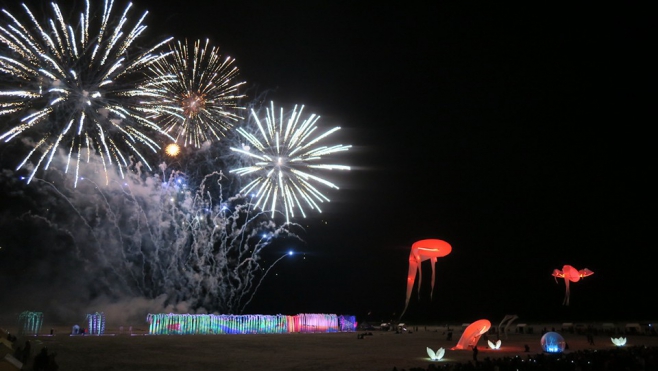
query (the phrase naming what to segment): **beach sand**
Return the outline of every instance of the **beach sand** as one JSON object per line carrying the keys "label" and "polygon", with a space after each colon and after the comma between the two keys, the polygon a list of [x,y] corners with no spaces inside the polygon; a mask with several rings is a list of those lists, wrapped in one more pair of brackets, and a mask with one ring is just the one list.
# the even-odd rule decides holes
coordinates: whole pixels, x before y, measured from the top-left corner
{"label": "beach sand", "polygon": [[[419,331],[394,332],[373,330],[344,333],[214,335],[147,335],[145,328],[134,327],[132,335],[126,329],[108,329],[106,334],[101,336],[87,335],[69,336],[71,328],[61,327],[54,328],[54,335],[19,337],[16,344],[23,345],[26,339],[32,342],[32,354],[36,354],[44,346],[57,353],[56,359],[62,371],[91,371],[178,370],[195,371],[218,370],[263,370],[276,371],[305,370],[344,371],[348,370],[371,371],[392,371],[395,366],[399,370],[417,367],[427,368],[431,363],[467,362],[472,359],[472,350],[450,350],[457,344],[463,331],[463,326],[453,326],[453,337],[451,341],[446,340],[446,327],[419,326]],[[560,325],[533,325],[534,334],[523,334],[511,329],[507,336],[501,334],[502,347],[497,350],[489,349],[484,338],[480,338],[478,359],[509,357],[527,357],[541,352],[541,331],[545,326],[549,331],[554,327],[564,338],[570,347],[565,353],[588,349],[610,349],[614,347],[609,335],[599,334],[595,336],[595,345],[589,345],[585,335],[561,331]],[[658,346],[658,336],[640,335],[620,335],[628,338],[627,347],[638,345]],[[436,350],[442,347],[447,350],[442,361],[430,361],[426,347]],[[15,334],[16,328],[0,327]],[[489,334],[489,340],[496,341],[496,335]],[[526,344],[531,348],[529,353],[523,352]],[[372,333],[360,339],[358,334]]]}

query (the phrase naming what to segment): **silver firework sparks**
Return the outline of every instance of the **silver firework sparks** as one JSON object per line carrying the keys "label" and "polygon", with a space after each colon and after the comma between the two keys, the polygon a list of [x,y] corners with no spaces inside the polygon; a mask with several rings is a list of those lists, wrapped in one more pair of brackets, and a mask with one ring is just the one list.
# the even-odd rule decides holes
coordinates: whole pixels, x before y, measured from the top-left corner
{"label": "silver firework sparks", "polygon": [[[135,87],[142,76],[140,70],[166,55],[155,51],[170,40],[165,40],[144,51],[136,49],[133,44],[146,28],[143,23],[147,11],[130,27],[127,16],[133,6],[129,3],[117,18],[113,12],[114,0],[105,1],[100,17],[90,17],[91,8],[88,0],[85,8],[73,24],[63,18],[59,4],[50,3],[54,17],[41,24],[25,3],[23,20],[2,8],[6,22],[0,25],[0,115],[10,116],[0,131],[0,140],[7,142],[23,135],[34,140],[33,148],[16,168],[31,168],[30,182],[39,168],[48,169],[55,155],[61,152],[65,157],[65,172],[75,167],[76,183],[81,162],[89,162],[93,152],[99,154],[107,176],[108,167],[116,164],[123,177],[122,167],[128,167],[131,161],[129,153],[135,155],[149,168],[148,162],[138,147],[144,146],[154,152],[160,147],[149,134],[154,131],[163,133],[155,123],[146,118],[147,113],[140,107],[141,100],[150,98],[150,91]],[[93,29],[98,29],[94,35],[89,32]]]}
{"label": "silver firework sparks", "polygon": [[246,193],[254,192],[258,200],[255,204],[273,214],[278,211],[284,213],[288,222],[294,216],[297,209],[306,218],[305,207],[322,212],[318,204],[330,200],[315,185],[339,189],[335,184],[314,174],[318,171],[327,170],[350,170],[349,166],[324,163],[323,157],[334,153],[348,150],[352,146],[339,144],[330,146],[319,145],[323,140],[340,129],[340,126],[319,134],[316,124],[320,116],[312,114],[306,119],[300,120],[304,106],[295,106],[291,112],[285,114],[282,107],[277,114],[272,103],[267,110],[264,124],[258,117],[255,111],[251,111],[253,120],[258,129],[255,135],[242,128],[236,129],[248,143],[239,148],[232,147],[231,150],[245,155],[253,164],[229,171],[242,176],[253,175],[257,177],[240,191]]}
{"label": "silver firework sparks", "polygon": [[[293,224],[277,225],[263,210],[255,210],[250,198],[239,195],[225,198],[222,183],[225,178],[221,172],[206,174],[198,186],[190,185],[184,173],[167,169],[165,164],[160,164],[161,173],[143,177],[133,172],[127,173],[123,181],[112,180],[109,185],[104,186],[85,176],[75,188],[69,186],[58,169],[48,173],[49,179],[43,180],[37,177],[29,189],[39,195],[44,196],[37,212],[20,218],[34,234],[56,232],[65,236],[69,256],[82,266],[90,268],[74,273],[81,283],[79,288],[84,292],[85,283],[91,283],[97,296],[101,291],[111,299],[139,297],[151,299],[166,298],[166,305],[184,303],[195,309],[203,308],[207,311],[239,315],[250,302],[269,270],[284,257],[273,260],[269,247],[273,244],[303,242],[294,231],[302,231],[300,226]],[[9,180],[6,172],[0,174],[0,184]],[[58,205],[64,205],[65,209],[50,214]]]}
{"label": "silver firework sparks", "polygon": [[170,55],[154,64],[150,69],[155,82],[152,86],[159,99],[150,105],[158,117],[158,124],[178,141],[182,141],[184,145],[199,147],[205,142],[211,140],[220,140],[236,121],[243,118],[238,113],[245,108],[239,105],[239,100],[245,96],[238,94],[238,88],[245,82],[236,82],[239,70],[234,65],[235,60],[230,57],[221,57],[218,47],[210,47],[207,39],[204,45],[198,40],[192,46],[188,46],[187,42],[179,42],[172,46]]}

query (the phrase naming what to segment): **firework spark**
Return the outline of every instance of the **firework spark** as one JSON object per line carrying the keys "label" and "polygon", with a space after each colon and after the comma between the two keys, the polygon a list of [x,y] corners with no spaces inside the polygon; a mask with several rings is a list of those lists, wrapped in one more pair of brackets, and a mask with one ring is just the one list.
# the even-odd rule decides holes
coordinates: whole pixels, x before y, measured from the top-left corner
{"label": "firework spark", "polygon": [[266,109],[265,126],[259,119],[255,111],[251,111],[253,120],[258,129],[259,137],[241,128],[236,129],[249,144],[239,148],[231,147],[231,150],[244,155],[252,161],[251,165],[229,171],[242,176],[255,174],[256,178],[240,191],[246,194],[253,192],[258,199],[256,206],[272,212],[272,218],[277,210],[284,213],[288,222],[294,216],[296,208],[305,217],[304,207],[321,211],[319,203],[331,201],[315,185],[339,189],[335,184],[314,174],[317,170],[350,170],[349,166],[323,163],[323,156],[347,150],[352,147],[348,145],[319,146],[321,141],[341,128],[335,127],[317,136],[318,128],[316,124],[320,116],[313,114],[300,122],[304,106],[295,106],[291,113],[285,114],[282,107],[277,115],[271,102],[271,107]]}
{"label": "firework spark", "polygon": [[173,143],[166,146],[165,151],[166,154],[171,157],[175,157],[179,155],[180,153],[180,147],[178,144],[174,143]]}
{"label": "firework spark", "polygon": [[235,122],[242,118],[238,112],[245,109],[239,105],[239,100],[245,96],[238,94],[238,88],[245,83],[235,81],[240,71],[234,65],[235,60],[229,56],[225,58],[220,55],[218,47],[210,47],[208,39],[204,44],[197,40],[193,46],[188,46],[187,41],[174,43],[168,57],[160,60],[149,68],[155,82],[151,85],[159,99],[150,105],[158,119],[159,125],[178,140],[182,141],[184,146],[191,145],[198,148],[206,141],[219,140],[232,128]]}
{"label": "firework spark", "polygon": [[[129,171],[121,182],[113,180],[106,187],[85,176],[74,189],[59,169],[49,172],[47,180],[36,177],[29,189],[45,196],[39,204],[40,211],[21,220],[36,228],[42,228],[45,221],[47,228],[33,231],[39,233],[52,229],[69,237],[72,248],[70,257],[81,266],[94,268],[74,273],[82,278],[79,289],[83,292],[87,282],[116,298],[138,297],[152,299],[166,297],[167,305],[175,305],[182,302],[196,310],[200,308],[221,313],[238,314],[249,304],[270,270],[287,254],[273,261],[278,254],[267,250],[278,241],[286,241],[286,245],[304,242],[296,233],[304,230],[293,223],[278,226],[265,211],[256,209],[250,202],[250,198],[239,195],[225,198],[222,182],[225,178],[221,172],[207,173],[197,186],[188,183],[189,179],[181,172],[167,169],[166,164],[160,164],[163,173],[144,176]],[[0,185],[7,182],[9,173],[0,171]],[[49,213],[57,205],[65,205],[61,212]]]}
{"label": "firework spark", "polygon": [[[134,154],[149,168],[148,162],[138,147],[144,146],[155,153],[160,147],[149,134],[154,131],[163,133],[140,106],[140,100],[151,99],[152,94],[148,89],[136,88],[143,69],[167,55],[156,51],[171,39],[165,40],[144,51],[132,45],[147,27],[143,23],[146,11],[133,26],[128,26],[128,14],[133,6],[129,4],[117,18],[112,11],[114,0],[105,1],[100,17],[90,17],[91,8],[88,0],[85,8],[70,25],[63,17],[59,5],[51,3],[53,16],[41,25],[27,5],[23,4],[26,19],[22,20],[5,9],[1,10],[7,21],[0,25],[0,114],[12,117],[4,125],[10,126],[0,131],[0,140],[7,142],[21,135],[36,136],[34,147],[16,169],[32,167],[29,183],[39,168],[47,170],[58,151],[66,155],[65,172],[74,167],[77,182],[81,162],[89,162],[92,153],[99,154],[107,177],[108,167],[116,165],[124,177],[122,167],[130,166],[130,154]],[[94,35],[89,32],[96,27],[98,31]]]}

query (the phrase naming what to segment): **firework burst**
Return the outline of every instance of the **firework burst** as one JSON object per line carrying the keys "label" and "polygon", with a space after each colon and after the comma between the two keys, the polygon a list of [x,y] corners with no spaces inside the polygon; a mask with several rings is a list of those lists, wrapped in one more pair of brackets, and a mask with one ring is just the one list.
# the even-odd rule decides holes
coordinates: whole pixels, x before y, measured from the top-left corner
{"label": "firework burst", "polygon": [[178,141],[182,141],[184,146],[191,145],[198,148],[206,141],[219,140],[231,129],[236,121],[243,118],[238,113],[245,108],[239,105],[239,100],[245,96],[238,94],[238,88],[245,83],[235,81],[240,70],[234,65],[235,60],[229,56],[225,58],[220,55],[218,47],[210,47],[208,39],[204,44],[197,40],[192,47],[186,41],[173,44],[170,55],[149,67],[156,84],[152,85],[159,99],[150,105],[158,119],[158,124]]}
{"label": "firework burst", "polygon": [[[76,185],[81,162],[89,162],[92,154],[98,154],[107,175],[108,167],[116,165],[124,177],[122,168],[131,164],[130,155],[135,155],[149,168],[148,162],[142,153],[140,147],[156,152],[159,146],[149,134],[155,131],[164,134],[141,107],[142,100],[151,98],[153,94],[147,89],[137,88],[139,79],[143,79],[142,69],[167,55],[156,51],[170,40],[165,40],[146,50],[138,49],[132,45],[147,27],[143,24],[147,11],[131,27],[127,17],[132,7],[131,3],[116,17],[113,12],[113,0],[106,1],[99,17],[90,16],[91,8],[88,0],[85,8],[72,25],[63,18],[59,4],[50,3],[54,17],[41,24],[25,3],[23,20],[2,8],[6,23],[0,24],[0,115],[10,116],[0,132],[0,140],[7,142],[19,136],[29,136],[34,139],[35,145],[16,169],[33,167],[27,182],[32,180],[38,168],[48,169],[54,156],[59,152],[66,155],[65,172],[75,166]],[[98,29],[94,35],[89,32],[93,29]]]}
{"label": "firework burst", "polygon": [[167,156],[171,157],[175,157],[179,155],[180,153],[180,147],[179,145],[175,143],[171,143],[165,147],[165,152]]}
{"label": "firework burst", "polygon": [[258,136],[238,127],[237,132],[249,143],[239,148],[231,147],[231,150],[244,155],[253,162],[248,166],[242,167],[229,171],[241,176],[256,175],[255,179],[245,186],[241,191],[245,194],[254,192],[257,199],[256,206],[271,212],[273,217],[276,210],[284,213],[288,222],[294,216],[297,209],[306,218],[305,207],[322,212],[318,204],[330,200],[315,185],[338,189],[335,184],[314,174],[318,170],[350,170],[349,166],[323,163],[323,156],[347,150],[352,146],[342,144],[330,146],[319,145],[321,141],[340,129],[335,127],[317,136],[318,128],[316,124],[320,117],[314,114],[305,119],[301,120],[302,113],[304,106],[296,107],[285,115],[282,107],[277,114],[272,103],[266,111],[265,124],[262,123],[255,111],[251,111],[253,120],[258,129]]}

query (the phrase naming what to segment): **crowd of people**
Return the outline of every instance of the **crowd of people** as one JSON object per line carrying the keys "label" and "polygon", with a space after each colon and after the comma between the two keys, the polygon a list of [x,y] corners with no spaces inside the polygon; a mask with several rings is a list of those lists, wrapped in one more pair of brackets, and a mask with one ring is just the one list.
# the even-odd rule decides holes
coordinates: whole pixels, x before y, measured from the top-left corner
{"label": "crowd of people", "polygon": [[[633,346],[633,347],[616,348],[608,350],[581,350],[572,352],[556,354],[548,354],[544,353],[534,355],[494,358],[487,357],[480,361],[470,361],[466,363],[432,363],[426,368],[412,368],[408,371],[468,371],[472,370],[485,371],[645,371],[658,370],[658,347]],[[392,371],[407,371],[393,367]]]}

